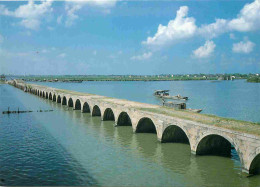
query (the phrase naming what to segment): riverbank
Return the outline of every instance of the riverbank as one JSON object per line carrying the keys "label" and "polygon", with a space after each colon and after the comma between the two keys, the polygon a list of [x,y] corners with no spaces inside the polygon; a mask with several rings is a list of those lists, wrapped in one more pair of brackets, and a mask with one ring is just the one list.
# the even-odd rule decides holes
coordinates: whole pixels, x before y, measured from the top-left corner
{"label": "riverbank", "polygon": [[83,81],[179,81],[200,80],[228,80],[243,79],[247,79],[253,76],[255,76],[255,74],[240,74],[236,73],[234,74],[171,74],[149,75],[51,75],[19,76],[13,76],[13,78],[20,79],[25,80],[23,81],[38,82],[71,82],[80,83]]}
{"label": "riverbank", "polygon": [[247,79],[247,82],[256,83],[260,83],[260,76],[253,76],[255,77],[251,77]]}

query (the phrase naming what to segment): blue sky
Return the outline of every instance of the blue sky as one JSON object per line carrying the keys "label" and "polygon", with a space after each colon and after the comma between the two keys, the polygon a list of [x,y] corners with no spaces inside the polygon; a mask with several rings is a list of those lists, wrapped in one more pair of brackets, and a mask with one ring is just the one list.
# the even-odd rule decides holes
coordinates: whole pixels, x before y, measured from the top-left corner
{"label": "blue sky", "polygon": [[10,2],[0,1],[0,73],[11,74],[127,74],[166,74],[195,73],[260,73],[260,0],[250,1],[148,1],[86,0],[84,1],[14,1]]}

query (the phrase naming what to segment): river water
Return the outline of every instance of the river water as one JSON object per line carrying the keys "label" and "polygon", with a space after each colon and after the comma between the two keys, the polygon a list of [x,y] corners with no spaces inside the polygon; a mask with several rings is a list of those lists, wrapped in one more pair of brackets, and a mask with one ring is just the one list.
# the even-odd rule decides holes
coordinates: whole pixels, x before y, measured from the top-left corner
{"label": "river water", "polygon": [[202,113],[213,114],[224,117],[227,117],[247,121],[260,122],[260,84],[254,83],[249,83],[244,80],[236,80],[234,81],[156,81],[146,82],[142,81],[138,82],[131,81],[125,82],[116,81],[112,82],[104,82],[100,81],[77,83],[62,83],[58,82],[54,83],[44,82],[36,82],[39,84],[57,88],[89,93],[118,98],[141,102],[161,105],[162,101],[154,96],[153,95],[154,90],[163,89],[170,90],[170,95],[177,95],[188,96],[187,106],[188,108],[203,109]]}
{"label": "river water", "polygon": [[[245,186],[260,186],[260,175],[247,178],[241,175],[241,165],[235,151],[230,158],[215,156],[197,156],[191,155],[189,145],[177,143],[159,143],[155,134],[142,133],[134,134],[131,127],[124,126],[114,127],[114,122],[108,121],[101,121],[100,117],[92,117],[87,113],[83,113],[39,97],[27,93],[8,85],[0,85],[0,111],[9,109],[31,110],[35,112],[29,113],[4,115],[0,113],[0,185],[89,185],[112,186]],[[209,113],[241,119],[255,121],[259,121],[259,84],[250,84],[243,81],[226,81],[214,83],[206,81],[190,81],[186,82],[102,82],[70,83],[43,83],[49,86],[122,98],[149,103],[161,103],[151,95],[154,89],[171,89],[171,93],[182,94],[191,98],[187,103],[190,108],[203,108],[205,113]],[[36,112],[41,109],[44,110],[53,109],[53,112]],[[192,91],[196,85],[200,87]],[[221,108],[214,109],[217,105]],[[211,91],[209,87],[213,87]]]}

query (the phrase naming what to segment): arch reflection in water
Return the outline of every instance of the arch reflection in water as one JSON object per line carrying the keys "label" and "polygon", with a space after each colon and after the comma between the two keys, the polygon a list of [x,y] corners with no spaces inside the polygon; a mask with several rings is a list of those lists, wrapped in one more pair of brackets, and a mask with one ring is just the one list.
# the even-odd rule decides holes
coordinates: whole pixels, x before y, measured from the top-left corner
{"label": "arch reflection in water", "polygon": [[75,105],[75,110],[81,110],[81,103],[79,99],[77,99]]}
{"label": "arch reflection in water", "polygon": [[57,98],[57,103],[61,103],[61,96],[59,94]]}
{"label": "arch reflection in water", "polygon": [[62,105],[67,105],[67,99],[64,95],[63,97],[62,101]]}
{"label": "arch reflection in water", "polygon": [[113,112],[111,108],[107,108],[104,113],[103,118],[104,121],[114,121],[115,119],[114,113]]}
{"label": "arch reflection in water", "polygon": [[168,142],[184,143],[189,144],[189,140],[186,134],[183,129],[182,129],[179,127],[175,125],[171,125],[167,127],[164,131],[162,137],[162,141],[163,143]]}
{"label": "arch reflection in water", "polygon": [[68,103],[68,107],[73,107],[73,102],[72,98],[69,98]]}
{"label": "arch reflection in water", "polygon": [[86,101],[83,105],[83,109],[82,112],[85,113],[90,113],[90,107],[88,103]]}
{"label": "arch reflection in water", "polygon": [[52,93],[50,91],[49,96],[49,100],[52,100]]}
{"label": "arch reflection in water", "polygon": [[250,167],[249,173],[252,174],[260,174],[260,154],[258,154],[253,160]]}
{"label": "arch reflection in water", "polygon": [[100,109],[96,104],[93,108],[92,112],[92,116],[101,116],[101,110]]}
{"label": "arch reflection in water", "polygon": [[120,126],[132,126],[132,124],[131,120],[129,116],[126,112],[121,112],[118,118],[118,120],[117,125]]}
{"label": "arch reflection in water", "polygon": [[212,134],[212,135],[205,136],[199,143],[197,148],[196,153],[198,155],[212,155],[227,156],[231,156],[231,144],[228,140],[223,137],[219,135]]}
{"label": "arch reflection in water", "polygon": [[145,117],[141,119],[140,119],[137,125],[136,132],[137,133],[155,133],[156,135],[156,130],[155,126],[153,122],[150,118]]}
{"label": "arch reflection in water", "polygon": [[56,95],[54,93],[53,97],[53,101],[56,102]]}

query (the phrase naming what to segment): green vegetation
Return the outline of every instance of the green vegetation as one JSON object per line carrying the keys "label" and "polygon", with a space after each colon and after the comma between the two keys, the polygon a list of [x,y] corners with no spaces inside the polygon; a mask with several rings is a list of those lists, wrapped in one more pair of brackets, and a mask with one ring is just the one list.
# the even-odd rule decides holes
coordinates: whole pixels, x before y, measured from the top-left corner
{"label": "green vegetation", "polygon": [[22,79],[26,81],[30,81],[51,82],[71,82],[92,81],[175,81],[196,80],[225,80],[244,79],[248,79],[252,77],[256,76],[256,74],[242,74],[237,73],[233,74],[171,74],[149,75],[57,75],[35,76],[16,76],[16,78]]}
{"label": "green vegetation", "polygon": [[169,116],[176,117],[188,120],[199,122],[206,124],[224,128],[241,132],[255,135],[260,136],[260,124],[251,122],[238,120],[227,118],[220,117],[213,115],[205,114],[201,114],[188,111],[178,110],[170,108],[164,107],[160,107],[158,108],[140,108],[140,110],[146,111],[154,113],[161,114]]}
{"label": "green vegetation", "polygon": [[249,78],[248,77],[247,82],[260,83],[260,76],[254,76]]}

